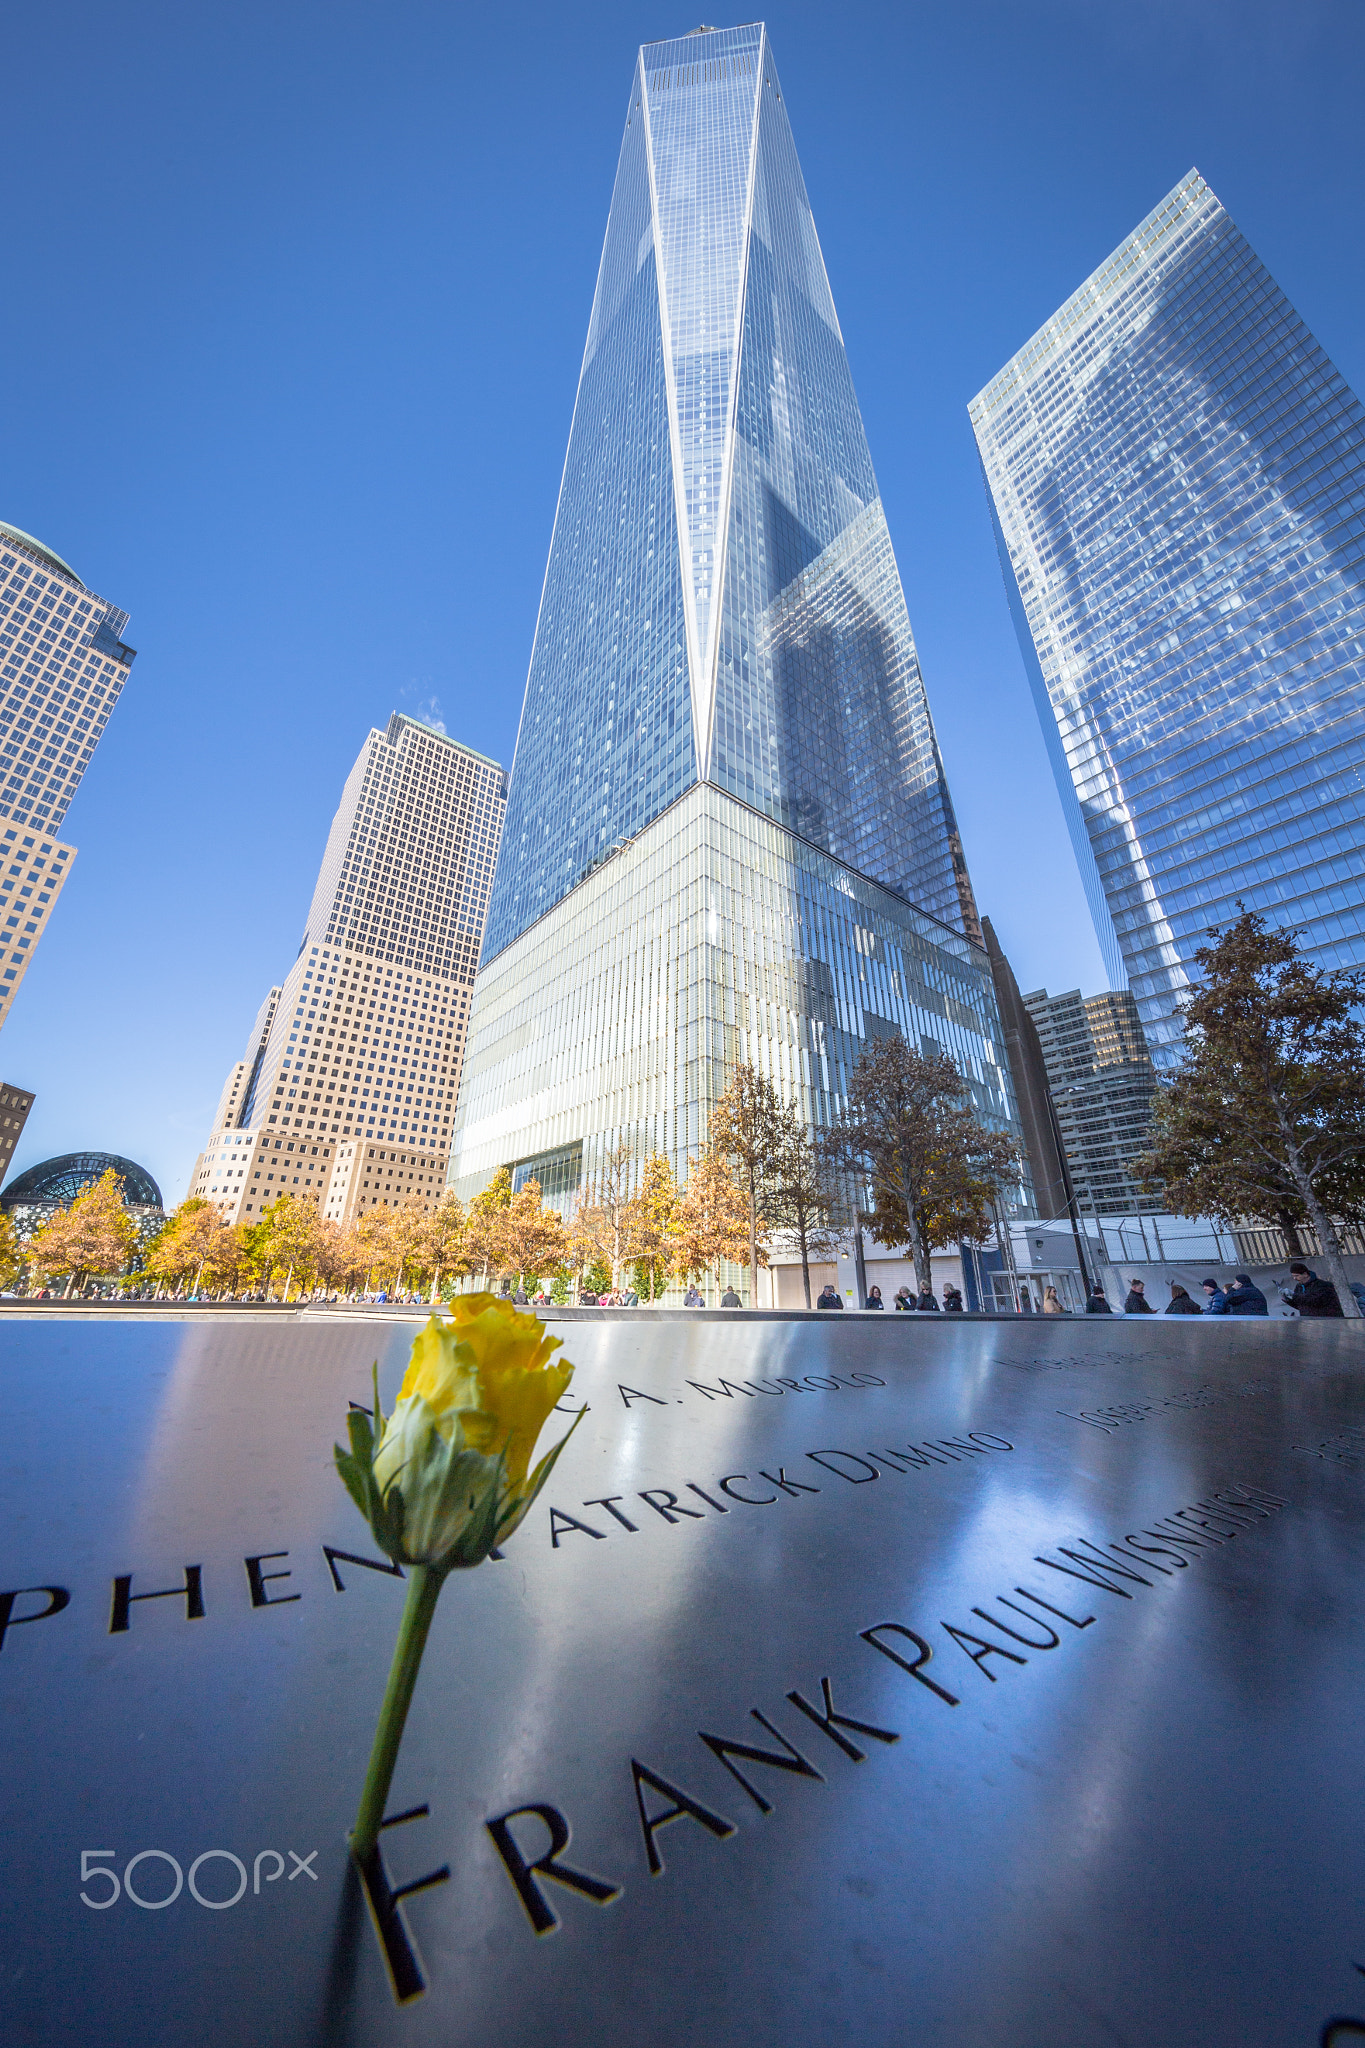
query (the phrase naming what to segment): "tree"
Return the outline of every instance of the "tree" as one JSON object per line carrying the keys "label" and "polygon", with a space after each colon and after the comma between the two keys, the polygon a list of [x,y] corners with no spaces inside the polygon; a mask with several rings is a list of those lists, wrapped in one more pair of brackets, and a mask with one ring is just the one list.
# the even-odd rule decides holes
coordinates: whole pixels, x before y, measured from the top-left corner
{"label": "tree", "polygon": [[521,1281],[527,1275],[537,1277],[544,1271],[563,1262],[568,1252],[568,1233],[557,1211],[542,1204],[540,1184],[531,1178],[513,1197],[505,1213],[504,1244],[507,1271]]}
{"label": "tree", "polygon": [[[719,1288],[721,1262],[744,1264],[750,1253],[748,1202],[723,1155],[710,1149],[689,1161],[689,1176],[675,1211],[673,1264],[678,1276],[685,1280],[714,1267]],[[766,1265],[767,1252],[759,1245],[758,1257]]]}
{"label": "tree", "polygon": [[708,1130],[710,1147],[728,1161],[746,1202],[751,1305],[756,1304],[761,1235],[766,1227],[763,1212],[774,1193],[780,1159],[787,1134],[787,1109],[768,1077],[746,1062],[738,1065],[723,1093],[711,1109]]}
{"label": "tree", "polygon": [[359,1262],[363,1267],[367,1289],[376,1266],[386,1272],[393,1261],[389,1242],[389,1228],[392,1211],[376,1207],[360,1215],[353,1233]]}
{"label": "tree", "polygon": [[673,1234],[679,1194],[675,1176],[666,1155],[655,1153],[645,1159],[639,1186],[626,1207],[624,1231],[625,1254],[631,1262],[635,1289],[648,1302],[663,1296],[674,1257]]}
{"label": "tree", "polygon": [[579,1272],[597,1260],[607,1268],[609,1286],[618,1286],[621,1266],[626,1256],[627,1221],[632,1197],[634,1155],[629,1144],[622,1140],[602,1161],[598,1169],[580,1188],[570,1232],[572,1257]]}
{"label": "tree", "polygon": [[58,1210],[32,1239],[29,1248],[32,1267],[44,1277],[68,1273],[67,1296],[81,1289],[90,1274],[109,1275],[122,1270],[138,1237],[135,1225],[123,1205],[123,1184],[112,1168],[80,1193],[67,1209]]}
{"label": "tree", "polygon": [[191,1197],[179,1205],[144,1250],[144,1270],[161,1285],[175,1288],[192,1275],[197,1278],[222,1227],[216,1206],[204,1197]]}
{"label": "tree", "polygon": [[313,1263],[316,1276],[326,1288],[341,1288],[348,1285],[355,1275],[360,1262],[360,1254],[353,1234],[331,1219],[319,1218]]}
{"label": "tree", "polygon": [[221,1225],[209,1245],[201,1269],[201,1280],[221,1292],[235,1292],[249,1271],[250,1259],[247,1229],[243,1224]]}
{"label": "tree", "polygon": [[1161,1182],[1176,1213],[1212,1216],[1232,1227],[1247,1220],[1310,1223],[1346,1317],[1361,1313],[1349,1288],[1335,1218],[1358,1214],[1365,1196],[1365,1035],[1355,1013],[1365,1000],[1365,972],[1319,969],[1302,956],[1293,929],[1271,929],[1259,914],[1243,910],[1233,925],[1207,932],[1211,943],[1195,953],[1204,980],[1183,1003],[1184,1061],[1156,1097],[1150,1146],[1132,1165],[1142,1178]]}
{"label": "tree", "polygon": [[17,1278],[23,1267],[23,1254],[12,1223],[7,1213],[0,1211],[0,1287],[8,1288]]}
{"label": "tree", "polygon": [[434,1305],[440,1300],[440,1282],[443,1274],[468,1272],[470,1264],[466,1242],[466,1218],[464,1205],[453,1192],[447,1192],[427,1220],[424,1246],[425,1262],[432,1270],[430,1302]]}
{"label": "tree", "polygon": [[291,1284],[297,1272],[301,1281],[312,1273],[321,1244],[320,1221],[313,1204],[284,1192],[266,1211],[252,1237],[252,1252],[264,1268],[268,1290],[272,1273],[281,1267],[286,1269],[283,1298],[288,1301]]}
{"label": "tree", "polygon": [[873,1205],[867,1217],[881,1243],[910,1250],[920,1291],[932,1287],[931,1247],[986,1233],[996,1191],[1019,1169],[1017,1151],[1008,1136],[982,1126],[969,1104],[967,1086],[957,1066],[946,1053],[918,1054],[899,1033],[876,1039],[864,1048],[850,1078],[847,1105],[832,1134],[832,1155],[870,1187]]}
{"label": "tree", "polygon": [[499,1169],[488,1186],[471,1200],[466,1217],[466,1243],[471,1265],[482,1268],[483,1283],[486,1289],[490,1269],[501,1272],[505,1262],[505,1214],[512,1201],[511,1174],[509,1167]]}
{"label": "tree", "polygon": [[792,1234],[800,1255],[806,1308],[811,1308],[810,1260],[824,1261],[836,1257],[842,1233],[839,1218],[843,1203],[834,1171],[825,1152],[801,1120],[798,1106],[793,1102],[787,1113],[785,1135],[775,1174],[775,1184],[769,1201],[773,1225]]}

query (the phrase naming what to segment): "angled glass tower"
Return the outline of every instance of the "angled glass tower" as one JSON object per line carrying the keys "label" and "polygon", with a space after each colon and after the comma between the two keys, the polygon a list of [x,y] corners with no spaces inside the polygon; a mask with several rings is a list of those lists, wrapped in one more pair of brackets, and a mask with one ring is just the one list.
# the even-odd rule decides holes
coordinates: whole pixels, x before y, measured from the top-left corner
{"label": "angled glass tower", "polygon": [[988,969],[892,548],[770,45],[761,24],[645,46],[636,63],[534,643],[480,979],[452,1175],[466,1193],[503,1163],[569,1194],[604,1143],[667,1151],[684,1173],[728,1064],[751,1057],[825,1122],[865,1035],[890,1024],[952,1046],[988,1114],[1012,1116]]}
{"label": "angled glass tower", "polygon": [[1238,903],[1303,930],[1305,946],[1323,966],[1365,965],[1365,412],[1197,171],[1192,171],[972,402],[970,410],[988,485],[1016,628],[1103,950],[1115,983],[1130,983],[1156,1065],[1168,1066],[1177,1053],[1180,999],[1206,928],[1235,919]]}

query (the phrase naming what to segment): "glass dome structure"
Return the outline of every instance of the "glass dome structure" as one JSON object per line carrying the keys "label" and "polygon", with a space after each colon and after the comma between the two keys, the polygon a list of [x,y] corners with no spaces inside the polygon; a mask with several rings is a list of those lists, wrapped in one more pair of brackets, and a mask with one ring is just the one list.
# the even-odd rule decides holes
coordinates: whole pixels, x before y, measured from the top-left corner
{"label": "glass dome structure", "polygon": [[51,1212],[71,1202],[111,1168],[123,1182],[124,1206],[135,1213],[162,1209],[161,1191],[147,1169],[124,1157],[104,1152],[91,1151],[55,1157],[32,1167],[12,1180],[0,1194],[0,1208],[6,1211]]}

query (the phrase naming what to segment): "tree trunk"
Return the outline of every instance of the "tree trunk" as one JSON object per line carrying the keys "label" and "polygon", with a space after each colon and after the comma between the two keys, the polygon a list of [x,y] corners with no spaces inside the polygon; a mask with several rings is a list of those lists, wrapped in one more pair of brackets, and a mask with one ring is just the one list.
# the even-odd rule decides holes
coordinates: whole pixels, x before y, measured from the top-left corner
{"label": "tree trunk", "polygon": [[808,1311],[812,1308],[809,1266],[807,1231],[803,1220],[798,1229],[805,1305]]}
{"label": "tree trunk", "polygon": [[1329,1275],[1338,1295],[1344,1318],[1361,1317],[1362,1310],[1351,1290],[1338,1237],[1335,1228],[1305,1176],[1303,1180],[1303,1197],[1312,1226],[1320,1244]]}
{"label": "tree trunk", "polygon": [[910,1228],[910,1244],[917,1285],[917,1292],[921,1293],[932,1290],[932,1270],[917,1211],[913,1204],[907,1202],[907,1215]]}
{"label": "tree trunk", "polygon": [[1296,1258],[1304,1256],[1304,1249],[1297,1226],[1287,1212],[1283,1211],[1277,1214],[1276,1220],[1283,1236],[1289,1256]]}
{"label": "tree trunk", "polygon": [[1279,1103],[1275,1102],[1276,1115],[1285,1141],[1289,1167],[1319,1243],[1330,1278],[1336,1290],[1344,1318],[1360,1318],[1363,1311],[1351,1291],[1336,1230],[1318,1198],[1310,1177],[1302,1165],[1299,1151]]}
{"label": "tree trunk", "polygon": [[756,1187],[751,1176],[749,1201],[750,1287],[749,1307],[757,1308],[757,1210]]}

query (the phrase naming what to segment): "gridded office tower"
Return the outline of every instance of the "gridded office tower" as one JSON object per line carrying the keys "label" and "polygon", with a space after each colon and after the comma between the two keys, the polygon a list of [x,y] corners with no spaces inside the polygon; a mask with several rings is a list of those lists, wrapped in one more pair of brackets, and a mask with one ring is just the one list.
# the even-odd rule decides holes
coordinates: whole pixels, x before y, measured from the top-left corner
{"label": "gridded office tower", "polygon": [[196,1163],[189,1192],[214,1200],[226,1221],[255,1221],[281,1192],[300,1195],[338,1223],[413,1195],[432,1207],[444,1190],[452,1118],[466,1039],[469,1005],[506,801],[506,774],[497,764],[417,721],[395,712],[386,731],[372,730],[347,782],[331,828],[299,953],[284,982],[265,998],[243,1055],[225,1081],[210,1142]]}
{"label": "gridded office tower", "polygon": [[505,1163],[565,1203],[603,1150],[620,1142],[669,1154],[680,1174],[705,1138],[709,1107],[737,1059],[753,1059],[820,1124],[828,1120],[866,1036],[891,1027],[953,1050],[987,1115],[1012,1115],[987,963],[880,498],[769,41],[761,24],[645,46],[636,61],[528,678],[451,1173],[466,1195]]}
{"label": "gridded office tower", "polygon": [[1111,979],[1130,984],[1158,1067],[1178,1057],[1178,1004],[1207,927],[1235,919],[1239,900],[1276,923],[1302,927],[1307,948],[1322,966],[1365,965],[1365,794],[1360,771],[1365,702],[1365,420],[1359,403],[1198,173],[1192,171],[972,402],[970,410],[990,493],[1016,627]]}
{"label": "gridded office tower", "polygon": [[128,615],[86,589],[71,567],[22,530],[0,521],[0,823],[0,1022],[2,1026],[76,853],[58,838],[58,829],[126,679],[136,652],[121,641]]}
{"label": "gridded office tower", "polygon": [[0,1183],[1,1185],[13,1161],[13,1155],[35,1098],[32,1092],[20,1089],[10,1084],[0,1084]]}
{"label": "gridded office tower", "polygon": [[1149,1142],[1156,1077],[1134,998],[1129,990],[1106,991],[1084,1000],[1076,989],[1054,997],[1041,990],[1023,995],[1023,1003],[1036,1028],[1067,1165],[1081,1215],[1126,1215],[1163,1210],[1163,1196],[1143,1193],[1130,1171],[1130,1162]]}

